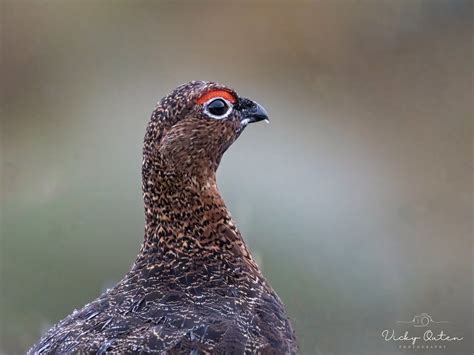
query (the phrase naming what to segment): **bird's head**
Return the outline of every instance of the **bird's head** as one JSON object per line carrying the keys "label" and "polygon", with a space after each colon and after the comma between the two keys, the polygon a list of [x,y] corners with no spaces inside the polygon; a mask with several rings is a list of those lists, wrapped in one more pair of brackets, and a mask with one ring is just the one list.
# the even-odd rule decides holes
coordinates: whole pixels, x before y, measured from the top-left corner
{"label": "bird's head", "polygon": [[177,88],[167,96],[160,100],[154,110],[145,136],[144,151],[145,161],[159,161],[163,170],[188,175],[208,176],[215,173],[223,154],[236,139],[248,124],[268,119],[265,109],[256,102],[238,96],[234,90],[214,82],[192,81]]}

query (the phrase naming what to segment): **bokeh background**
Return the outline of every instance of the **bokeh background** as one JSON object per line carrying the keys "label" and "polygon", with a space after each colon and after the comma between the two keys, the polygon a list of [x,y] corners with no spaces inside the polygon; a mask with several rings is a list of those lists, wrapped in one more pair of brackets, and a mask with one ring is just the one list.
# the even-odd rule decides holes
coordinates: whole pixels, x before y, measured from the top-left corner
{"label": "bokeh background", "polygon": [[473,313],[472,240],[472,6],[472,1],[289,1],[285,2],[189,1],[1,1],[1,245],[0,353],[23,354],[47,328],[118,281],[134,261],[142,238],[144,220],[140,186],[141,145],[146,124],[156,101],[179,84],[196,79],[220,81],[265,105],[271,116],[271,123],[250,126],[224,157],[218,176],[219,186],[237,222],[266,275],[287,306],[295,326],[303,354],[414,354],[382,339],[381,332],[426,311],[435,320],[449,320],[447,332],[465,339],[442,350],[415,351],[419,354],[472,354]]}

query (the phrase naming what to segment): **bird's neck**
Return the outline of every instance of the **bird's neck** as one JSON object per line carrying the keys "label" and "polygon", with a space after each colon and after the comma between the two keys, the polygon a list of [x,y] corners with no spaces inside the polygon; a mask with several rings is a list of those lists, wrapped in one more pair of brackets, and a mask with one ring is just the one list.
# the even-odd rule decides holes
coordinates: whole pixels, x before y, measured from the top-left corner
{"label": "bird's neck", "polygon": [[258,269],[228,211],[216,185],[215,170],[211,169],[204,169],[200,175],[192,175],[177,171],[168,171],[155,162],[145,160],[143,168],[143,192],[145,207],[145,238],[139,255],[135,264],[144,264],[151,265],[155,264],[180,265],[186,264],[201,265],[221,263],[237,263]]}

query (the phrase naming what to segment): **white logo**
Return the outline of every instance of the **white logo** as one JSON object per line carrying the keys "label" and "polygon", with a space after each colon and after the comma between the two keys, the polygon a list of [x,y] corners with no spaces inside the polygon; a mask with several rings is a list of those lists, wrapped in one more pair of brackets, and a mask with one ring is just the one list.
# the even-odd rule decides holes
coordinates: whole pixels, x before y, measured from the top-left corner
{"label": "white logo", "polygon": [[423,314],[415,315],[411,321],[397,321],[397,323],[413,324],[414,327],[426,327],[430,325],[430,324],[449,323],[448,321],[434,321],[431,316],[426,313],[421,313]]}
{"label": "white logo", "polygon": [[[410,321],[397,321],[397,323],[410,325],[410,328],[399,329],[386,329],[382,331],[381,335],[386,342],[392,342],[397,343],[400,349],[446,349],[446,344],[463,341],[463,337],[450,335],[444,330],[439,328],[439,324],[451,323],[448,321],[435,321],[431,316],[426,313],[416,314]],[[419,328],[427,328],[425,329],[417,329]]]}

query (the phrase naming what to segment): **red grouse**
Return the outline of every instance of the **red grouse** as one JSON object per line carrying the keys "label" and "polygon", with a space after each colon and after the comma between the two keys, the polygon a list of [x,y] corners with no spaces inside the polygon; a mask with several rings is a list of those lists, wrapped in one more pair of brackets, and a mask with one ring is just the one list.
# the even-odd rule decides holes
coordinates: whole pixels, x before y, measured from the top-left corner
{"label": "red grouse", "polygon": [[212,82],[193,81],[177,88],[157,104],[147,128],[144,140],[142,171],[142,184],[146,222],[144,242],[137,258],[128,274],[114,287],[90,303],[62,320],[45,334],[28,353],[98,353],[235,354],[253,353],[268,354],[294,354],[298,352],[294,333],[282,302],[266,280],[252,257],[219,192],[216,183],[216,172],[222,156],[249,123],[268,119],[263,107],[248,99],[239,97],[231,88]]}

